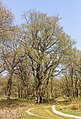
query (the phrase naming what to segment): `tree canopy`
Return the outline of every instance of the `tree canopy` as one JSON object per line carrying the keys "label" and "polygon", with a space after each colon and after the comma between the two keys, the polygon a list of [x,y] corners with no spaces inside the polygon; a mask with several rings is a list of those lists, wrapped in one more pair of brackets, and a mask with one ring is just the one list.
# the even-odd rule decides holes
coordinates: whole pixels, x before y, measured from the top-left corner
{"label": "tree canopy", "polygon": [[[71,37],[64,32],[62,27],[60,25],[58,16],[49,16],[46,14],[40,12],[34,11],[29,11],[23,14],[23,19],[24,17],[25,22],[19,26],[15,26],[13,23],[13,16],[11,12],[11,11],[6,8],[0,3],[0,73],[7,71],[7,86],[5,87],[7,97],[10,98],[11,93],[13,85],[14,84],[15,90],[19,91],[18,92],[18,96],[22,98],[22,97],[27,98],[27,96],[32,95],[32,96],[37,98],[38,103],[42,102],[43,98],[44,97],[48,97],[48,94],[51,98],[53,96],[57,96],[63,93],[63,95],[65,94],[68,96],[76,96],[81,95],[81,90],[80,86],[81,82],[80,75],[81,77],[81,69],[80,64],[81,66],[81,61],[80,54],[81,56],[81,51],[79,51],[75,48],[74,47],[75,42],[71,39]],[[54,80],[60,76],[60,80]],[[57,87],[61,88],[61,91],[59,88],[57,91]],[[15,82],[18,82],[16,86]],[[57,95],[56,92],[60,92]]]}

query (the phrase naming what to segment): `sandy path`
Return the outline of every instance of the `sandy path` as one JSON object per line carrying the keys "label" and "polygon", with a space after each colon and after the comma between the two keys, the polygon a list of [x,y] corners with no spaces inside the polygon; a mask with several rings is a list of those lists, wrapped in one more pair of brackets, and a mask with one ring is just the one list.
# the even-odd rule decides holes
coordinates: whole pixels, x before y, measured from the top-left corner
{"label": "sandy path", "polygon": [[76,116],[68,114],[65,114],[56,110],[55,106],[56,105],[52,106],[52,111],[56,114],[64,117],[68,117],[76,119],[81,119],[81,116]]}

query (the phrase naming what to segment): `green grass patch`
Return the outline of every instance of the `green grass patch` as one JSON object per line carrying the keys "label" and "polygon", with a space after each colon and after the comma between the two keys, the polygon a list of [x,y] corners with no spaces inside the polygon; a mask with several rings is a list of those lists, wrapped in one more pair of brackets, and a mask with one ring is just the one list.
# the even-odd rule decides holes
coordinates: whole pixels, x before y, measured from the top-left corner
{"label": "green grass patch", "polygon": [[[39,105],[34,105],[32,108],[31,112],[34,114],[38,115],[40,116],[31,116],[26,113],[25,114],[25,110],[23,113],[24,117],[24,119],[67,119],[62,117],[61,117],[57,115],[52,112],[51,107],[53,105],[47,104],[43,104],[45,105],[41,104]],[[68,119],[69,119],[69,118],[68,117]]]}

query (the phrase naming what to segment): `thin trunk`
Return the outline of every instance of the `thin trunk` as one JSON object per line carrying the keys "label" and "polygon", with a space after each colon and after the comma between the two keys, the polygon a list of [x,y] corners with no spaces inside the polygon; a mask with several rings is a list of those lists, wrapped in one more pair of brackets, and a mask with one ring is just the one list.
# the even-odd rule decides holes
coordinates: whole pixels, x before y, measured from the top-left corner
{"label": "thin trunk", "polygon": [[53,85],[52,87],[53,83],[52,85],[53,81],[51,78],[51,83],[50,87],[51,85],[50,89],[51,87],[50,94],[50,99],[54,98],[53,97]]}
{"label": "thin trunk", "polygon": [[72,94],[71,94],[73,98],[74,96],[74,91],[73,80],[73,68],[71,66],[71,75],[70,73],[71,79],[71,85],[72,91],[71,89]]}
{"label": "thin trunk", "polygon": [[8,78],[7,89],[7,99],[10,99],[12,87],[12,79],[13,73],[11,73],[9,79]]}

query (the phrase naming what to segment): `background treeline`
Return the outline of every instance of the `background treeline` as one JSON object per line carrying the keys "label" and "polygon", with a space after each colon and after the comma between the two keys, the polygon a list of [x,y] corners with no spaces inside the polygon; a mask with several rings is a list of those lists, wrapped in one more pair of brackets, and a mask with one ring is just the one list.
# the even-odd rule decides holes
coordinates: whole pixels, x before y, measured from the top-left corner
{"label": "background treeline", "polygon": [[14,25],[13,20],[14,19],[12,14],[11,11],[4,7],[2,3],[0,3],[0,75],[0,94],[1,96],[6,95],[8,100],[9,98],[10,100],[10,96],[27,99],[31,98],[31,99],[35,98],[35,100],[39,103],[40,103],[45,99],[53,99],[59,96],[77,97],[81,97],[81,51],[77,50],[74,46],[75,46],[75,42],[65,33],[59,23],[59,19],[58,16],[51,17],[46,14],[40,12],[34,11],[29,11],[23,14],[24,22],[24,23],[19,26],[18,25]]}

